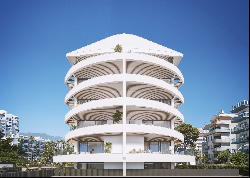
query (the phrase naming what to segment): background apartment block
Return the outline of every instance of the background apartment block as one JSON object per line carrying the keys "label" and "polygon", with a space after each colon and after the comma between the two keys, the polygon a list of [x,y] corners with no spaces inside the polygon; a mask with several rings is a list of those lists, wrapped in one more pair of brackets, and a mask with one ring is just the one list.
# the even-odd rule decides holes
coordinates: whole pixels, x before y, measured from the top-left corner
{"label": "background apartment block", "polygon": [[234,134],[236,134],[236,139],[235,139],[231,141],[237,145],[237,151],[248,153],[249,153],[249,103],[247,100],[243,100],[243,101],[238,103],[234,106],[232,106],[232,111],[230,112],[237,114],[237,117],[233,118],[232,122],[235,123],[236,123],[236,126],[230,131]]}
{"label": "background apartment block", "polygon": [[198,128],[199,132],[199,136],[196,142],[196,150],[198,150],[199,155],[203,155],[203,144],[205,141],[206,137],[205,136],[207,132],[208,134],[208,130],[204,130],[203,128]]}
{"label": "background apartment block", "polygon": [[35,161],[39,160],[44,151],[45,147],[45,142],[50,140],[46,140],[40,137],[26,136],[20,135],[19,142],[19,144],[24,152],[25,152],[25,158],[26,158],[31,161]]}
{"label": "background apartment block", "polygon": [[223,151],[228,150],[231,152],[236,152],[237,148],[237,145],[233,142],[232,141],[236,138],[236,134],[231,134],[231,129],[235,127],[237,124],[232,122],[232,119],[238,115],[224,113],[223,109],[221,112],[211,118],[210,122],[211,123],[202,128],[208,132],[205,135],[205,141],[203,144],[203,149],[202,149],[204,154],[207,155],[210,162],[214,162],[217,160],[217,156],[219,152]]}
{"label": "background apartment block", "polygon": [[12,114],[8,114],[7,111],[3,110],[0,110],[0,129],[4,136],[3,138],[5,138],[9,137],[13,139],[13,144],[18,144],[19,132],[19,120],[18,116],[16,116]]}

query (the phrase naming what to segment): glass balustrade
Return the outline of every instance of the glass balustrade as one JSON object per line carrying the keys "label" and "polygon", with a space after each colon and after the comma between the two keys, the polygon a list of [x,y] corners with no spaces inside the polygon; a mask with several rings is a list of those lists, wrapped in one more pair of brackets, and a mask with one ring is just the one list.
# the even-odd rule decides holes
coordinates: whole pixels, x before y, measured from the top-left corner
{"label": "glass balustrade", "polygon": [[104,142],[80,142],[79,145],[79,152],[82,153],[88,153],[93,154],[100,153],[104,153]]}

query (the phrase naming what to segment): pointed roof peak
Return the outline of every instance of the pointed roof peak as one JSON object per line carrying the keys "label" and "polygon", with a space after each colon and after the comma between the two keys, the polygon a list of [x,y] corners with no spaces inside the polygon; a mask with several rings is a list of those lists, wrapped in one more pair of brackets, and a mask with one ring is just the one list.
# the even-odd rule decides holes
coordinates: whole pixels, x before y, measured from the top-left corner
{"label": "pointed roof peak", "polygon": [[105,38],[73,51],[66,54],[68,58],[72,57],[76,57],[95,54],[108,53],[114,52],[114,49],[117,44],[120,44],[122,47],[122,51],[125,52],[133,52],[149,54],[153,54],[162,56],[167,56],[174,57],[176,61],[175,62],[176,65],[178,65],[183,55],[182,53],[176,51],[154,42],[138,36],[133,34],[121,33],[120,34],[116,34]]}
{"label": "pointed roof peak", "polygon": [[224,114],[225,113],[223,109],[221,109],[219,113],[220,114]]}

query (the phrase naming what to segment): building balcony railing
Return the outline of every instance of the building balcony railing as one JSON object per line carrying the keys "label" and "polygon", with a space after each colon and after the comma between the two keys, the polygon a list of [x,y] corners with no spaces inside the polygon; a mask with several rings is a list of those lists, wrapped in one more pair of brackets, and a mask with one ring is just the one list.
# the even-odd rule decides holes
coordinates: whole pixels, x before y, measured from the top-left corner
{"label": "building balcony railing", "polygon": [[240,115],[242,116],[235,117],[232,119],[232,123],[238,123],[245,120],[249,119],[249,116],[245,114],[246,115]]}
{"label": "building balcony railing", "polygon": [[[87,102],[99,100],[100,99],[77,99],[77,103],[78,105],[81,104],[87,103]],[[148,99],[151,100],[156,101],[170,105],[171,105],[171,100],[169,99]]]}
{"label": "building balcony railing", "polygon": [[[180,152],[174,152],[174,154],[172,154],[170,150],[163,152],[152,152],[148,150],[142,150],[139,152],[140,151],[133,152],[131,151],[126,154],[140,154],[144,153],[149,154],[155,154],[176,155],[185,155],[194,156],[194,154],[190,152],[186,151]],[[67,155],[75,155],[84,154],[88,155],[91,154],[95,155],[110,154],[110,155],[115,154],[123,154],[121,153],[109,153],[101,152],[95,153],[97,152],[93,152],[87,151],[89,152],[80,152],[76,153],[76,152],[71,153],[67,152],[58,152],[54,153],[54,156]]]}
{"label": "building balcony railing", "polygon": [[213,141],[215,143],[225,143],[230,142],[230,138],[214,138]]}
{"label": "building balcony railing", "polygon": [[233,139],[232,142],[232,144],[237,144],[244,143],[248,143],[249,142],[249,138],[247,137],[243,137],[241,138]]}
{"label": "building balcony railing", "polygon": [[[76,126],[70,126],[70,131],[74,131],[73,130],[87,127],[92,126],[104,125],[108,124],[110,125],[117,124],[121,124],[122,122],[122,120],[118,121],[120,122],[115,123],[114,121],[110,120],[109,121],[105,120],[102,120],[98,121],[83,121],[85,122]],[[153,126],[162,127],[170,129],[170,125],[167,123],[166,122],[168,121],[145,121],[145,122],[143,121],[139,123],[139,122],[130,121],[127,123],[131,124],[142,125],[149,125]]]}
{"label": "building balcony railing", "polygon": [[77,104],[82,104],[92,101],[99,100],[97,99],[78,99],[77,102]]}
{"label": "building balcony railing", "polygon": [[232,135],[233,134],[237,134],[241,132],[249,130],[249,125],[246,125],[242,127],[236,127],[232,129],[231,130]]}
{"label": "building balcony railing", "polygon": [[230,130],[231,129],[222,127],[220,128],[211,129],[210,131],[214,133],[226,132],[230,132]]}
{"label": "building balcony railing", "polygon": [[230,147],[216,147],[215,146],[214,151],[224,151],[230,149]]}
{"label": "building balcony railing", "polygon": [[242,148],[237,151],[243,152],[249,154],[249,146],[243,146]]}

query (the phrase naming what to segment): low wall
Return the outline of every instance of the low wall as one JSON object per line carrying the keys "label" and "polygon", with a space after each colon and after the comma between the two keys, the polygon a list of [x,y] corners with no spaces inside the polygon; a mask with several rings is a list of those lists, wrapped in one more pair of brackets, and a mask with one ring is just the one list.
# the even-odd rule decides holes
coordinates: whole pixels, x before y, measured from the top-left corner
{"label": "low wall", "polygon": [[127,170],[127,176],[239,176],[239,170],[237,169],[146,169],[142,170]]}
{"label": "low wall", "polygon": [[[113,169],[113,170],[90,169],[86,170],[82,169],[64,168],[62,169],[58,169],[36,170],[30,171],[4,172],[0,172],[0,177],[42,177],[63,176],[122,176],[122,170]],[[239,176],[239,170],[237,169],[171,169],[137,169],[139,170],[132,169],[128,169],[127,172],[127,176]]]}

